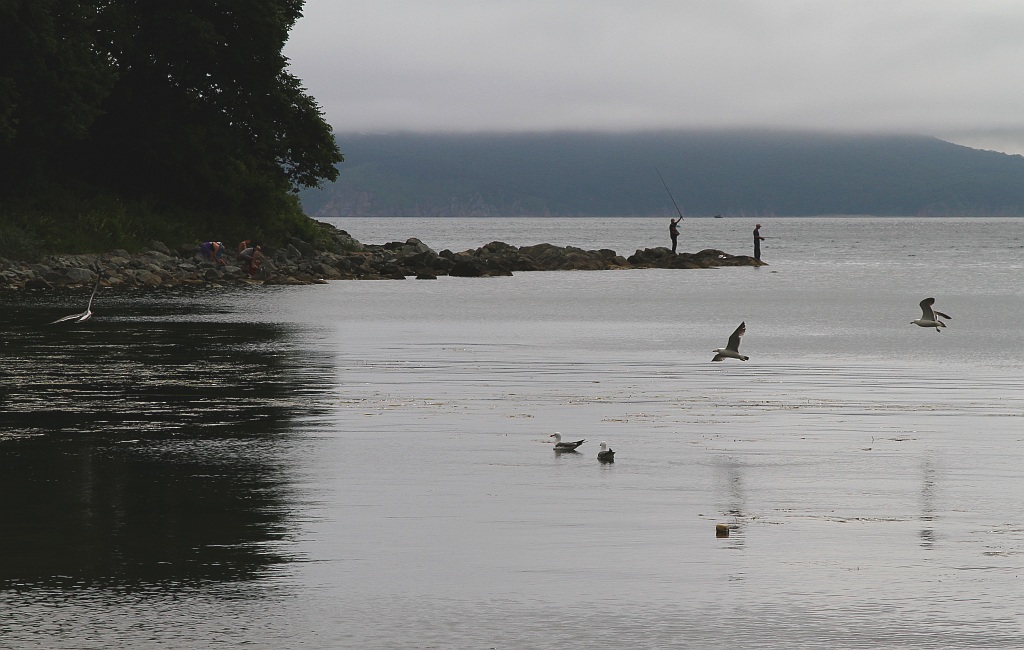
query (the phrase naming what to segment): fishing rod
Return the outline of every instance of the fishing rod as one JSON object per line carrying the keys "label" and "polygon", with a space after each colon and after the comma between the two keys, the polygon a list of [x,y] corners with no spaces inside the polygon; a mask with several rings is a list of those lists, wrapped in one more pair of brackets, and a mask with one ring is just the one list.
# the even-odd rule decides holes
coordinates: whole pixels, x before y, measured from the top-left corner
{"label": "fishing rod", "polygon": [[683,218],[683,216],[680,209],[667,185],[667,184],[657,168],[655,169],[674,205],[681,221]]}

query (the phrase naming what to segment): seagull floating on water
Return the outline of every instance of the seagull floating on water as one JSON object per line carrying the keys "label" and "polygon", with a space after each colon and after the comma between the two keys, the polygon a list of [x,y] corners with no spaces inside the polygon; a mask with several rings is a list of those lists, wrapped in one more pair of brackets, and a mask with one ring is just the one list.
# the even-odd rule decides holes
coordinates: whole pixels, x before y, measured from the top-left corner
{"label": "seagull floating on water", "polygon": [[941,328],[946,327],[946,324],[938,319],[938,317],[951,319],[951,316],[934,310],[933,307],[935,300],[934,298],[926,298],[919,303],[922,310],[922,317],[917,320],[911,321],[911,324],[915,324],[921,327],[930,327],[939,332]]}
{"label": "seagull floating on water", "polygon": [[557,452],[575,452],[577,448],[585,442],[585,439],[571,442],[562,442],[560,433],[556,432],[548,436],[555,438],[554,451]]}
{"label": "seagull floating on water", "polygon": [[735,358],[743,361],[747,361],[749,357],[740,354],[738,351],[740,339],[745,333],[745,320],[738,327],[729,338],[728,343],[726,347],[713,350],[717,355],[711,361],[721,361],[726,358]]}
{"label": "seagull floating on water", "polygon": [[614,463],[614,451],[608,447],[606,442],[600,442],[600,450],[597,455],[598,460],[603,463]]}
{"label": "seagull floating on water", "polygon": [[88,302],[85,311],[60,318],[50,323],[51,325],[54,324],[67,321],[72,321],[76,323],[81,323],[91,318],[93,314],[91,307],[96,294],[100,285],[100,278],[98,275],[96,283]]}

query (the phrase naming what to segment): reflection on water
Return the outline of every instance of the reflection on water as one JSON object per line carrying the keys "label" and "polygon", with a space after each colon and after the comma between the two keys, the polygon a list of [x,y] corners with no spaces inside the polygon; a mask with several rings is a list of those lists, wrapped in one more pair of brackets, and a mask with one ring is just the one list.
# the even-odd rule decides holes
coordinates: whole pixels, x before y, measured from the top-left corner
{"label": "reflection on water", "polygon": [[934,528],[937,517],[937,485],[938,477],[933,458],[929,455],[923,458],[921,464],[921,510],[920,519],[922,523],[920,532],[921,548],[932,549],[936,543],[936,534]]}
{"label": "reflection on water", "polygon": [[[1024,548],[1021,417],[1024,413],[1020,287],[968,270],[932,278],[883,258],[860,275],[824,264],[813,274],[786,267],[678,273],[664,271],[527,274],[492,280],[445,278],[429,282],[341,282],[319,286],[166,296],[101,294],[86,328],[41,328],[79,302],[59,293],[26,300],[0,312],[1,472],[0,646],[57,648],[154,647],[700,647],[1024,647],[1018,591]],[[923,291],[940,293],[958,320],[940,335],[908,325]],[[710,351],[744,318],[750,363],[710,363]],[[554,456],[548,435],[554,431],[589,440],[578,454]],[[602,466],[594,456],[602,439],[618,452],[615,465]],[[738,525],[728,540],[715,537],[715,523]]]}
{"label": "reflection on water", "polygon": [[0,391],[4,423],[0,435],[0,493],[3,527],[0,537],[0,588],[162,584],[164,588],[250,578],[268,566],[284,561],[282,540],[289,535],[287,498],[290,480],[282,440],[294,418],[315,409],[315,391],[308,382],[324,364],[289,346],[289,331],[283,326],[195,319],[214,310],[202,296],[172,295],[146,299],[126,299],[121,309],[110,306],[117,296],[99,296],[108,314],[76,327],[43,326],[52,311],[46,304],[5,308],[0,327],[5,333]]}
{"label": "reflection on water", "polygon": [[744,477],[745,469],[740,460],[730,457],[724,457],[716,462],[716,469],[721,472],[721,479],[724,484],[720,492],[726,499],[722,507],[722,513],[725,518],[724,522],[730,525],[729,543],[724,545],[729,548],[742,551],[743,545],[743,533],[742,524],[747,517],[746,498],[744,483]]}

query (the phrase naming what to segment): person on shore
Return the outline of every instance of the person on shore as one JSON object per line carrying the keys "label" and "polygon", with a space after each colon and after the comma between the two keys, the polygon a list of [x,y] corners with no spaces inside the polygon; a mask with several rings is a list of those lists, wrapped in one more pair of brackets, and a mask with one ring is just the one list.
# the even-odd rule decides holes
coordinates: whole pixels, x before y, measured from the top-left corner
{"label": "person on shore", "polygon": [[242,264],[242,269],[248,276],[252,277],[260,267],[265,257],[259,244],[253,243],[239,252],[238,259]]}
{"label": "person on shore", "polygon": [[680,215],[678,219],[670,219],[670,225],[669,229],[672,245],[672,253],[676,255],[678,235],[679,237],[678,223],[684,218]]}
{"label": "person on shore", "polygon": [[237,252],[240,254],[242,252],[246,249],[249,248],[251,240],[249,239],[245,239],[239,243]]}
{"label": "person on shore", "polygon": [[754,257],[757,261],[761,261],[760,242],[764,240],[764,237],[760,236],[759,231],[761,224],[757,223],[753,231],[754,249]]}
{"label": "person on shore", "polygon": [[207,241],[202,243],[200,246],[200,251],[201,255],[212,263],[215,263],[221,265],[225,265],[226,263],[223,258],[224,252],[224,245],[220,242]]}

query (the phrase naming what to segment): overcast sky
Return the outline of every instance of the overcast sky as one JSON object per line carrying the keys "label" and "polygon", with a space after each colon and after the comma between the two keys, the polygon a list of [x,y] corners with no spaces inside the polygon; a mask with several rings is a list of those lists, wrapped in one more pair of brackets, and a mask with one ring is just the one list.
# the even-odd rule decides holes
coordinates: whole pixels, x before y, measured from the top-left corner
{"label": "overcast sky", "polygon": [[329,123],[339,132],[437,131],[612,130],[743,127],[913,133],[929,135],[978,148],[1024,154],[1024,3],[1019,0],[309,0],[285,50],[295,74],[321,106]]}

